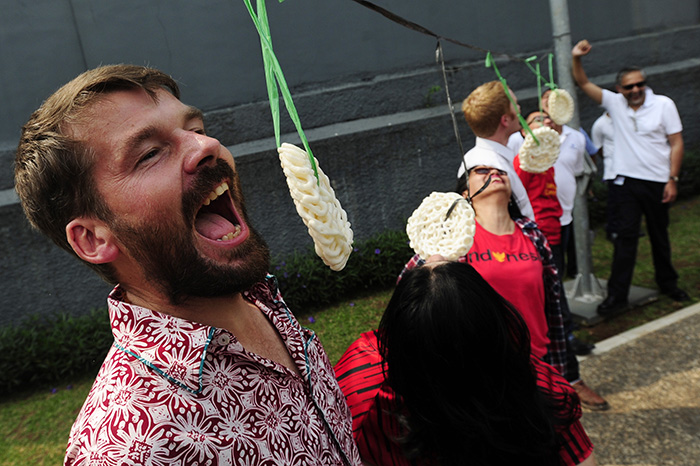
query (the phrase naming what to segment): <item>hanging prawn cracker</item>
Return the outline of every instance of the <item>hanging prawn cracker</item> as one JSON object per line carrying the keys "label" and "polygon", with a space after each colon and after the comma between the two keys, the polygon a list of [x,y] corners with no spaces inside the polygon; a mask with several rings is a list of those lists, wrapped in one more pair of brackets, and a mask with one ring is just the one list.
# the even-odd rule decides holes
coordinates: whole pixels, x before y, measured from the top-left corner
{"label": "hanging prawn cracker", "polygon": [[460,195],[456,193],[434,192],[424,199],[408,220],[406,229],[410,242],[410,247],[424,259],[436,254],[442,255],[446,260],[454,260],[467,254],[472,245],[475,232],[475,214],[471,205]]}
{"label": "hanging prawn cracker", "polygon": [[352,251],[353,233],[346,214],[336,197],[328,178],[318,165],[318,161],[314,157],[318,174],[318,181],[314,173],[307,152],[292,144],[284,143],[278,149],[279,156],[289,189],[297,210],[314,242],[315,251],[325,264],[335,271],[339,271],[344,268]]}
{"label": "hanging prawn cracker", "polygon": [[519,151],[520,167],[525,171],[531,173],[543,173],[553,166],[559,156],[560,144],[559,134],[553,129],[548,127],[542,126],[531,131],[539,142],[539,146],[531,134],[528,133]]}
{"label": "hanging prawn cracker", "polygon": [[551,119],[558,125],[563,125],[567,123],[572,119],[574,111],[574,102],[572,97],[569,92],[564,89],[558,89],[560,88],[550,91],[548,99],[548,113]]}

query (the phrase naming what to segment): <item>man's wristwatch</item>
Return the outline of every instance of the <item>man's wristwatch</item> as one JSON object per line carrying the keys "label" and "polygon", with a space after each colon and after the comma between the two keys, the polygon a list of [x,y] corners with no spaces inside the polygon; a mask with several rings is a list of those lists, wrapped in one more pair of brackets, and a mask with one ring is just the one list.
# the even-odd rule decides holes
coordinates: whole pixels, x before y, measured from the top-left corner
{"label": "man's wristwatch", "polygon": [[671,181],[671,180],[677,183],[678,183],[679,179],[679,177],[677,176],[670,176],[669,181]]}

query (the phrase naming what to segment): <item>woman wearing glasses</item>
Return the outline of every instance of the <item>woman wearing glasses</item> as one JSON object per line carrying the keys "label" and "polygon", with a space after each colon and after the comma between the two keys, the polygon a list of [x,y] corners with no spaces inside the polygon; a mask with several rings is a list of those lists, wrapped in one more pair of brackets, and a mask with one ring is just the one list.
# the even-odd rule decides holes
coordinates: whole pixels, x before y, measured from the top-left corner
{"label": "woman wearing glasses", "polygon": [[[456,191],[472,202],[476,217],[476,230],[473,244],[469,252],[458,260],[468,263],[502,296],[520,312],[529,329],[532,355],[556,368],[576,390],[585,406],[594,410],[609,410],[609,404],[580,378],[578,362],[567,344],[561,311],[562,287],[548,242],[538,226],[530,219],[518,216],[513,220],[510,182],[507,171],[498,158],[484,154],[466,159],[466,175],[460,177]],[[419,256],[414,256],[404,270],[423,264],[425,260]]]}

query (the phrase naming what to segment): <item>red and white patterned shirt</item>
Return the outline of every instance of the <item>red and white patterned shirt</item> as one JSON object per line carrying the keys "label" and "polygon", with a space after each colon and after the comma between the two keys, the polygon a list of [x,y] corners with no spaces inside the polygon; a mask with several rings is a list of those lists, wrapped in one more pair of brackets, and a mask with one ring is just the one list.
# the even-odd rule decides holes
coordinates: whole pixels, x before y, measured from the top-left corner
{"label": "red and white patterned shirt", "polygon": [[270,276],[242,295],[262,311],[278,331],[302,377],[282,365],[245,350],[230,332],[125,303],[122,299],[124,291],[117,285],[107,301],[115,341],[71,431],[64,464],[104,466],[118,465],[181,466],[208,465],[360,465],[360,458],[352,437],[350,413],[325,351],[313,332],[301,326],[288,310],[279,293],[274,277]]}

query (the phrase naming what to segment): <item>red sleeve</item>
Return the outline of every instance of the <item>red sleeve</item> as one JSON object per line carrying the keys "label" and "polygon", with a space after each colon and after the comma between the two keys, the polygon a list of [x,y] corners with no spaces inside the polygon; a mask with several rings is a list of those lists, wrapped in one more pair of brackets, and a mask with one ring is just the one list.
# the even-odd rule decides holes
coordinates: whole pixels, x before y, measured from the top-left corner
{"label": "red sleeve", "polygon": [[366,332],[348,348],[334,368],[341,389],[345,395],[353,420],[353,436],[357,444],[362,459],[371,464],[395,466],[409,466],[409,463],[402,454],[400,446],[393,440],[399,431],[398,423],[392,411],[396,408],[396,396],[385,380],[375,332]]}
{"label": "red sleeve", "polygon": [[375,331],[362,333],[359,339],[352,343],[334,367],[339,385],[345,396],[353,418],[353,433],[357,430],[363,419],[371,407],[373,400],[384,380],[381,357],[379,353]]}
{"label": "red sleeve", "polygon": [[562,464],[569,466],[577,465],[589,457],[593,450],[593,446],[580,421],[582,413],[579,400],[574,388],[552,367],[539,359],[532,357],[532,361],[536,370],[538,387],[555,398],[572,400],[564,405],[573,409],[572,413],[561,413],[562,418],[572,418],[571,423],[558,429],[562,442],[560,453]]}
{"label": "red sleeve", "polygon": [[529,187],[531,174],[523,170],[520,165],[519,154],[517,154],[513,161],[513,166],[516,173],[520,179],[523,185],[528,193],[529,198]]}

